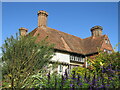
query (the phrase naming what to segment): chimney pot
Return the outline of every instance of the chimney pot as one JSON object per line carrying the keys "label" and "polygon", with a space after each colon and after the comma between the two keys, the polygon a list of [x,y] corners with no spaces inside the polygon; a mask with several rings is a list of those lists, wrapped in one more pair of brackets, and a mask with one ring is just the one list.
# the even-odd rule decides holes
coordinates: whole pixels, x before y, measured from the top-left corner
{"label": "chimney pot", "polygon": [[91,28],[92,37],[93,36],[101,36],[102,34],[102,30],[104,29],[100,26],[95,26]]}
{"label": "chimney pot", "polygon": [[47,24],[47,19],[48,13],[46,11],[40,10],[42,11],[38,11],[38,27],[42,26],[46,26]]}
{"label": "chimney pot", "polygon": [[27,29],[23,27],[19,28],[20,37],[21,36],[25,36],[27,33],[28,29]]}

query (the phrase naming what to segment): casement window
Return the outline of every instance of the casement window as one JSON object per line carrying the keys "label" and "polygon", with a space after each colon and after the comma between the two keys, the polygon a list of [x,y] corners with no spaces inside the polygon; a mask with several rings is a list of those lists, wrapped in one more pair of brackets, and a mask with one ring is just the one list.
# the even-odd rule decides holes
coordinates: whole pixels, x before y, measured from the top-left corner
{"label": "casement window", "polygon": [[85,60],[82,56],[70,55],[70,61],[82,62],[86,61]]}
{"label": "casement window", "polygon": [[107,49],[104,49],[104,52],[107,52]]}
{"label": "casement window", "polygon": [[107,44],[109,44],[109,40],[106,39],[105,42]]}
{"label": "casement window", "polygon": [[113,52],[110,50],[104,49],[104,52],[106,52],[110,54],[111,53]]}
{"label": "casement window", "polygon": [[81,58],[81,62],[84,62],[85,60],[85,58]]}
{"label": "casement window", "polygon": [[108,50],[108,53],[112,53],[112,51]]}
{"label": "casement window", "polygon": [[59,65],[59,72],[62,72],[63,70],[63,66],[61,65]]}

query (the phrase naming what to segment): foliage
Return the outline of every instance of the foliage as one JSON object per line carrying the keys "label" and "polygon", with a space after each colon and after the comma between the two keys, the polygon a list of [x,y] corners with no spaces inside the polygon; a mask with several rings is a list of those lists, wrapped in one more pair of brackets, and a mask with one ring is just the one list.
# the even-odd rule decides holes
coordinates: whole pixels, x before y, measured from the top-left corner
{"label": "foliage", "polygon": [[72,88],[72,89],[77,88],[95,89],[97,88],[100,89],[116,88],[120,88],[120,66],[119,68],[120,60],[120,53],[118,52],[114,52],[111,54],[104,53],[100,52],[100,54],[94,57],[96,58],[89,59],[90,63],[91,61],[92,68],[89,69],[89,68],[76,67],[71,70],[71,74],[67,74],[67,70],[63,75],[56,75],[48,73],[47,75],[41,76],[41,73],[36,76],[31,77],[35,79],[34,84],[32,88],[36,88],[40,89],[47,88],[53,88],[57,90],[57,89]]}
{"label": "foliage", "polygon": [[120,78],[120,66],[119,68],[120,64],[120,60],[119,62],[120,58],[120,52],[114,52],[114,51],[110,54],[109,54],[105,52],[101,52],[97,55],[93,58],[95,59],[89,59],[90,62],[88,63],[92,63],[91,64],[90,68],[92,68],[92,71],[96,73],[96,77],[100,78],[98,79],[100,80],[96,80],[100,83],[99,84],[105,87],[106,84],[106,88],[108,86],[111,88],[116,88],[120,87],[120,80],[119,82]]}
{"label": "foliage", "polygon": [[44,40],[38,43],[35,43],[36,39],[36,37],[18,37],[14,38],[13,35],[11,38],[7,38],[7,39],[3,45],[2,49],[3,53],[2,58],[1,58],[3,61],[2,65],[3,69],[3,84],[5,87],[20,88],[35,88],[39,89],[50,88],[54,88],[55,90],[59,89],[70,88],[74,89],[75,88],[81,88],[92,89],[96,88],[101,89],[116,88],[120,88],[120,52],[114,52],[114,51],[110,54],[103,52],[99,52],[99,54],[95,56],[93,57],[95,58],[88,58],[87,62],[91,65],[87,68],[80,67],[76,67],[72,69],[70,74],[67,73],[67,69],[63,75],[57,75],[56,73],[52,73],[52,75],[47,69],[48,67],[51,71],[52,70],[57,67],[58,63],[57,63],[51,68],[50,64],[48,63],[51,58],[52,58],[53,52],[52,45],[50,45]]}
{"label": "foliage", "polygon": [[48,62],[50,63],[47,63],[45,67],[40,70],[40,72],[38,72],[38,73],[31,76],[30,77],[22,87],[23,88],[40,88],[45,86],[49,87],[47,86],[51,87],[50,86],[48,83],[47,77],[49,74],[47,73],[50,73],[51,69],[53,71],[52,74],[51,78],[53,80],[49,80],[53,82],[55,80],[53,79],[52,78],[54,78],[55,75],[58,79],[59,78],[57,74],[56,70],[55,70],[58,65],[58,62],[53,62],[55,63],[51,62]]}
{"label": "foliage", "polygon": [[2,58],[1,58],[3,66],[2,68],[3,72],[3,87],[20,88],[27,82],[32,75],[34,75],[40,71],[49,61],[52,57],[53,53],[53,46],[46,42],[46,39],[45,39],[40,42],[36,43],[36,41],[37,35],[36,37],[26,36],[17,36],[16,34],[16,37],[11,36],[11,37],[6,39],[5,42],[1,48],[2,48]]}
{"label": "foliage", "polygon": [[90,74],[91,71],[87,68],[82,67],[78,66],[80,67],[75,67],[70,71],[72,72],[76,71],[74,72],[82,77],[86,76],[84,75],[86,74]]}

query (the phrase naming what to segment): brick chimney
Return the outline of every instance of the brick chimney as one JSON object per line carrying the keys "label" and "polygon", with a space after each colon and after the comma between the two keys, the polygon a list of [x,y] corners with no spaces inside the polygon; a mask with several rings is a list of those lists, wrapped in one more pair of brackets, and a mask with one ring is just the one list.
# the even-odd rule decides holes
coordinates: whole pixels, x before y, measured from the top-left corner
{"label": "brick chimney", "polygon": [[40,10],[42,11],[38,11],[38,27],[45,26],[47,26],[47,19],[48,13],[46,11]]}
{"label": "brick chimney", "polygon": [[100,26],[95,26],[91,28],[91,32],[92,36],[96,36],[95,37],[103,35],[102,34],[102,30],[104,29]]}
{"label": "brick chimney", "polygon": [[20,37],[21,36],[25,36],[27,33],[28,29],[21,27],[19,30]]}

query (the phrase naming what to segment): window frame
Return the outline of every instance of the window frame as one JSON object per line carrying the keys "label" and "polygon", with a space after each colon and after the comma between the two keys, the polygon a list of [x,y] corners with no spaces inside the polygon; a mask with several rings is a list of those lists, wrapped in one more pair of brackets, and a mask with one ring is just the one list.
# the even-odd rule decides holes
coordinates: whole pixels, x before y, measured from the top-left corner
{"label": "window frame", "polygon": [[70,61],[83,62],[81,63],[85,62],[85,58],[81,56],[77,55],[74,55],[70,54]]}
{"label": "window frame", "polygon": [[61,63],[59,66],[59,72],[62,72],[63,70],[63,65]]}
{"label": "window frame", "polygon": [[107,44],[111,44],[110,43],[108,39],[105,39],[105,43]]}

